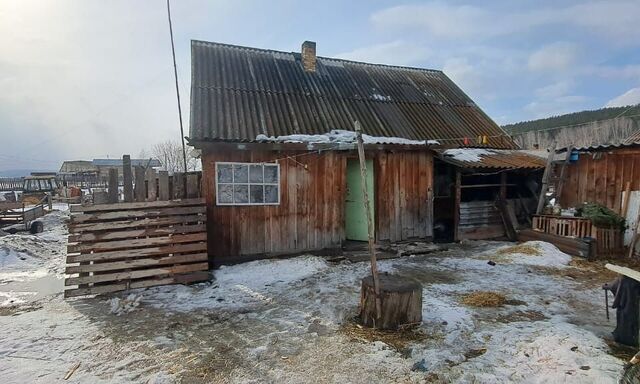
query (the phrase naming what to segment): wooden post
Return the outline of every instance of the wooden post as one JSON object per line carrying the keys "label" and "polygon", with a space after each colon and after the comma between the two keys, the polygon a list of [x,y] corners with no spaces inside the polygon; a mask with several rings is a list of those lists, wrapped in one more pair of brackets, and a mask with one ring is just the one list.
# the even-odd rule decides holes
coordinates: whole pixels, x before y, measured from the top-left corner
{"label": "wooden post", "polygon": [[147,168],[146,172],[147,188],[147,201],[156,201],[157,197],[157,178],[155,169],[151,168]]}
{"label": "wooden post", "polygon": [[135,199],[136,202],[143,202],[146,200],[145,177],[145,168],[141,166],[134,166],[135,176],[135,185],[134,189]]}
{"label": "wooden post", "polygon": [[108,195],[107,202],[110,204],[118,203],[118,197],[119,193],[118,188],[118,170],[115,168],[109,168],[108,191]]}
{"label": "wooden post", "polygon": [[184,173],[180,172],[175,172],[173,175],[173,199],[184,199],[185,197],[185,192]]}
{"label": "wooden post", "polygon": [[133,179],[131,165],[131,160],[130,155],[123,155],[122,162],[123,160],[123,182],[124,202],[134,202],[133,191]]}
{"label": "wooden post", "polygon": [[371,216],[370,205],[367,188],[367,174],[364,148],[360,123],[356,120],[355,127],[358,153],[360,165],[361,179],[361,186],[367,219],[368,227],[368,245],[370,256],[371,268],[375,298],[376,313],[379,320],[382,316],[381,310],[380,289],[380,284],[378,274],[374,240],[374,234],[373,219]]}
{"label": "wooden post", "polygon": [[158,199],[162,201],[165,201],[170,199],[169,192],[169,178],[168,171],[159,171],[158,176],[159,189],[159,194]]}
{"label": "wooden post", "polygon": [[620,213],[621,216],[626,218],[627,213],[628,209],[629,199],[630,201],[631,186],[631,182],[627,181],[625,185],[625,193]]}
{"label": "wooden post", "polygon": [[545,169],[543,175],[542,180],[542,184],[537,207],[536,214],[541,214],[543,210],[546,199],[546,194],[548,190],[549,180],[552,174],[552,167],[554,166],[555,150],[556,142],[554,141],[550,150]]}
{"label": "wooden post", "polygon": [[461,192],[461,173],[459,169],[460,168],[456,168],[456,172],[454,190],[454,242],[459,241],[459,228],[460,214]]}
{"label": "wooden post", "polygon": [[200,190],[198,186],[198,174],[196,173],[188,173],[186,176],[186,198],[196,198],[200,196]]}

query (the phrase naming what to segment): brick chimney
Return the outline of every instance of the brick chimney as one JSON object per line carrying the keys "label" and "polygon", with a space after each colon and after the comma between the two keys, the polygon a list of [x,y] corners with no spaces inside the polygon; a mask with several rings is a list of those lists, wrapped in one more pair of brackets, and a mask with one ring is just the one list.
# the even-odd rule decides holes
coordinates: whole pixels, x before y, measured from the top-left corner
{"label": "brick chimney", "polygon": [[303,68],[306,70],[304,71],[315,72],[316,70],[316,43],[311,41],[305,41],[302,45],[301,51]]}

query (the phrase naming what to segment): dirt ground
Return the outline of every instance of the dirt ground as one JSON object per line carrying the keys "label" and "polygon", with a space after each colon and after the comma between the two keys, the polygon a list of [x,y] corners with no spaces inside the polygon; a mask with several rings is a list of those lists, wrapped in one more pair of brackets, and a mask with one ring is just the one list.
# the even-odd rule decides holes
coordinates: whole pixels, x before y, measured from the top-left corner
{"label": "dirt ground", "polygon": [[[211,282],[189,286],[168,286],[107,296],[66,300],[62,299],[62,268],[66,213],[59,212],[48,218],[43,235],[20,234],[0,237],[0,366],[4,383],[32,382],[265,383],[335,382],[460,383],[537,382],[616,383],[623,371],[624,360],[634,353],[611,342],[615,311],[607,322],[601,285],[616,276],[604,270],[603,265],[570,258],[547,243],[530,243],[535,252],[507,248],[513,244],[498,242],[472,242],[447,246],[448,250],[381,261],[379,270],[417,280],[423,284],[423,325],[400,333],[372,332],[353,323],[359,301],[359,280],[369,272],[367,262],[332,262],[312,256],[247,263],[214,271]],[[477,291],[500,294],[499,307],[480,307],[464,304],[464,298]],[[69,380],[63,379],[72,370]]]}

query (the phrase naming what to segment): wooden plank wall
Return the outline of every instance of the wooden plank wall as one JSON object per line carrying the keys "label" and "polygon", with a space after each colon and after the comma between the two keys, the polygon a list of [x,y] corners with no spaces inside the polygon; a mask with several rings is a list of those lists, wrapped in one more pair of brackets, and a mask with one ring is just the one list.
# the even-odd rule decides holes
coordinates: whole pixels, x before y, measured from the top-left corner
{"label": "wooden plank wall", "polygon": [[[329,151],[301,156],[301,152],[251,151],[220,150],[206,150],[203,157],[203,186],[208,208],[210,259],[215,264],[228,263],[249,259],[248,255],[272,255],[339,248],[345,239],[344,224],[344,202],[346,187],[346,167],[347,157],[356,155],[347,151]],[[431,199],[433,162],[432,153],[413,151],[367,151],[367,156],[375,158],[376,241],[396,241],[432,237],[432,203]],[[215,162],[269,162],[279,158],[281,177],[281,204],[277,206],[217,206],[215,200]]]}
{"label": "wooden plank wall", "polygon": [[[214,264],[229,263],[242,261],[246,255],[269,255],[335,248],[339,247],[344,237],[344,197],[346,185],[346,157],[335,151],[329,151],[292,158],[286,156],[301,155],[301,152],[245,151],[219,149],[214,151],[208,150],[203,155],[203,188],[208,210],[209,257]],[[271,162],[280,158],[280,205],[252,206],[217,206],[215,186],[215,162]]]}
{"label": "wooden plank wall", "polygon": [[65,279],[65,297],[88,295],[161,285],[208,280],[208,266],[206,223],[206,207],[203,199],[188,199],[190,200],[125,203],[85,206],[71,206],[66,274],[71,275]]}
{"label": "wooden plank wall", "polygon": [[471,202],[460,202],[460,216],[458,228],[458,239],[487,239],[505,236],[505,230],[500,212],[495,205],[495,201],[473,201]]}
{"label": "wooden plank wall", "polygon": [[606,151],[596,151],[589,153],[581,153],[577,162],[570,164],[566,170],[567,178],[564,183],[560,203],[562,207],[578,206],[584,202],[596,202],[602,204],[615,211],[620,212],[622,201],[621,197],[627,181],[631,182],[631,190],[640,190],[640,148],[616,148]]}
{"label": "wooden plank wall", "polygon": [[411,239],[424,239],[433,237],[433,204],[432,200],[433,176],[433,155],[428,152],[408,151],[388,152],[372,152],[376,159],[376,170],[375,174],[376,186],[376,240],[393,242]]}

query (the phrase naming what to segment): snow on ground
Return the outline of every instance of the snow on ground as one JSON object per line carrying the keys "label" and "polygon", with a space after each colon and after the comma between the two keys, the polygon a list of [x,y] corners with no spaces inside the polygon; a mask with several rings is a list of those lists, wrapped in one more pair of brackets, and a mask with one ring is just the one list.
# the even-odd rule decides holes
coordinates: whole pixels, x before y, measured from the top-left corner
{"label": "snow on ground", "polygon": [[0,283],[15,281],[22,281],[31,277],[37,278],[48,274],[52,274],[62,277],[64,270],[64,265],[61,261],[61,257],[66,254],[67,235],[66,222],[68,218],[68,207],[64,210],[54,211],[39,219],[44,225],[42,233],[32,235],[28,232],[24,231],[13,234],[7,234],[0,236]]}
{"label": "snow on ground", "polygon": [[[358,310],[360,279],[369,273],[369,263],[330,263],[321,257],[305,256],[281,260],[266,260],[224,267],[212,273],[212,281],[188,286],[165,286],[102,297],[63,300],[60,293],[29,301],[0,313],[0,368],[5,382],[59,382],[73,365],[81,364],[68,382],[199,382],[242,383],[273,382],[449,382],[470,383],[521,382],[616,383],[622,371],[623,361],[611,355],[606,342],[616,321],[606,322],[599,286],[612,276],[569,265],[570,258],[549,244],[534,242],[519,246],[497,242],[468,242],[436,253],[379,261],[379,270],[420,281],[423,285],[423,323],[416,332],[425,336],[410,340],[401,348],[376,337],[370,341],[354,337],[345,330]],[[462,295],[475,291],[496,291],[508,297],[507,305],[497,308],[474,308],[459,303]],[[13,255],[8,264],[27,268]],[[43,251],[56,249],[55,243],[43,242]],[[50,256],[62,263],[64,255]],[[56,269],[44,269],[55,276]]]}
{"label": "snow on ground", "polygon": [[[351,144],[356,143],[356,133],[352,131],[342,130],[331,130],[330,132],[323,134],[310,135],[302,134],[285,135],[276,137],[262,134],[257,135],[256,141],[266,141],[290,143],[342,143]],[[364,144],[391,144],[414,145],[437,145],[440,143],[435,140],[413,140],[397,137],[381,137],[364,134],[362,136]]]}

